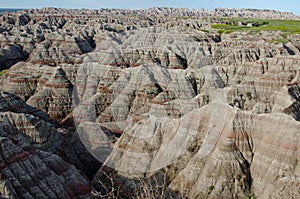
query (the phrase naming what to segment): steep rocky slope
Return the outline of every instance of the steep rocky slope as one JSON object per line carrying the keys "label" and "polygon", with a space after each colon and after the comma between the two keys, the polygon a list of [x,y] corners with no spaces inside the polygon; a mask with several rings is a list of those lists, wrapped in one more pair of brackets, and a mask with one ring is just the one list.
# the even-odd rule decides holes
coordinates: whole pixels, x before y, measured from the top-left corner
{"label": "steep rocky slope", "polygon": [[279,31],[235,32],[223,34],[210,27],[212,23],[224,22],[223,17],[234,17],[276,19],[298,19],[294,14],[274,11],[242,9],[217,9],[213,11],[166,8],[153,8],[142,10],[103,9],[99,10],[71,10],[51,8],[44,8],[0,14],[0,69],[7,69],[1,73],[0,84],[1,184],[0,189],[1,197],[24,198],[103,198],[119,197],[132,198],[142,196],[172,198],[243,198],[247,197],[268,198],[299,198],[298,134],[300,115],[299,81],[300,53],[299,34],[284,34]]}
{"label": "steep rocky slope", "polygon": [[5,92],[1,92],[0,110],[1,136],[1,190],[2,196],[12,198],[74,198],[91,197],[90,193],[91,187],[89,181],[85,176],[92,177],[93,173],[99,168],[99,164],[85,149],[78,138],[66,130],[58,128],[58,124],[45,113],[38,109],[30,106],[16,96]]}
{"label": "steep rocky slope", "polygon": [[[97,49],[84,60],[81,66],[84,71],[78,70],[78,86],[79,101],[85,101],[74,113],[84,127],[86,121],[100,123],[100,126],[116,133],[123,132],[121,136],[113,146],[106,146],[111,151],[96,179],[100,181],[109,166],[117,171],[116,177],[125,176],[130,179],[143,176],[147,172],[149,176],[163,168],[169,180],[168,188],[173,197],[184,195],[190,198],[217,197],[241,198],[253,195],[260,197],[287,195],[296,196],[298,187],[297,168],[297,139],[290,139],[296,137],[297,122],[285,113],[297,117],[297,94],[290,94],[297,90],[298,58],[299,50],[290,58],[287,51],[283,51],[276,45],[263,43],[263,37],[275,36],[267,32],[260,36],[246,36],[246,33],[232,34],[230,40],[224,36],[224,41],[214,41],[215,35],[211,35],[198,33],[196,42],[192,36],[194,32],[177,31],[169,35],[165,29],[157,29],[137,30],[133,36],[120,38],[121,44],[112,42],[106,47],[105,42],[100,45],[107,53],[99,53]],[[91,129],[79,132],[88,135],[90,139],[82,139],[91,146],[91,151],[97,154],[94,140],[103,141],[105,132],[95,127],[96,133]],[[281,189],[282,180],[277,173],[287,173],[295,178],[288,190],[283,189],[277,192],[271,191]],[[104,77],[107,83],[107,70],[118,64],[122,69],[114,70],[116,78],[111,71],[111,83],[105,84],[101,82]],[[134,65],[125,59],[128,49],[135,49]],[[279,109],[278,94],[286,88],[290,90],[285,92],[283,107]],[[145,56],[140,56],[138,52],[147,47],[152,50]],[[173,59],[161,58],[161,54],[171,54],[176,53]],[[160,54],[156,53],[158,44],[164,44]],[[121,178],[124,185],[132,183],[131,180]],[[100,113],[96,112],[98,106],[105,106]],[[180,57],[175,63],[177,67],[173,67],[170,60],[175,60]],[[252,46],[251,37],[256,39],[255,47]],[[270,163],[275,164],[273,169],[267,169]],[[289,129],[289,136],[283,132]],[[101,104],[102,100],[108,101],[110,102]],[[277,154],[270,157],[266,154]],[[214,62],[218,67],[211,66]],[[272,133],[272,138],[267,136]]]}
{"label": "steep rocky slope", "polygon": [[14,198],[90,198],[90,192],[91,188],[87,179],[86,179],[78,172],[74,166],[64,161],[56,155],[35,149],[30,146],[29,142],[25,137],[18,134],[14,128],[6,123],[1,122],[1,190],[1,194],[3,197]]}

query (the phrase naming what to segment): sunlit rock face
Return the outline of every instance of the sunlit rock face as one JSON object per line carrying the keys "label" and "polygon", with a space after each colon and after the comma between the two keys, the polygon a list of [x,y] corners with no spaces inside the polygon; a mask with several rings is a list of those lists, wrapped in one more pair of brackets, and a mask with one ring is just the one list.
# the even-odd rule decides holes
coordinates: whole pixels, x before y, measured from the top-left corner
{"label": "sunlit rock face", "polygon": [[300,116],[299,79],[299,38],[298,34],[288,35],[278,31],[244,32],[221,33],[211,27],[211,23],[226,23],[218,17],[232,17],[278,19],[298,19],[291,13],[261,10],[216,9],[212,11],[165,8],[155,8],[136,10],[103,9],[99,10],[73,10],[50,8],[44,8],[0,15],[0,69],[8,69],[1,72],[0,83],[0,173],[0,197],[23,198],[87,198],[113,194],[108,188],[114,187],[120,197],[131,198],[137,195],[136,188],[141,185],[157,186],[165,198],[287,198],[299,198],[299,137],[298,133]]}

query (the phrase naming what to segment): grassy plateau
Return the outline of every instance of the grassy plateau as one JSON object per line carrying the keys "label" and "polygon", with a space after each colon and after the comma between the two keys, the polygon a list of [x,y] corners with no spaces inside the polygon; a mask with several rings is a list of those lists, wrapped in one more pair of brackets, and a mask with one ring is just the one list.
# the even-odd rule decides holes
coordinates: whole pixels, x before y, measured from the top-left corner
{"label": "grassy plateau", "polygon": [[224,33],[229,33],[237,31],[280,31],[286,33],[287,35],[300,33],[300,21],[296,20],[276,20],[254,19],[249,19],[229,18],[231,19],[222,18],[219,23],[213,24],[211,28],[218,29],[219,34]]}

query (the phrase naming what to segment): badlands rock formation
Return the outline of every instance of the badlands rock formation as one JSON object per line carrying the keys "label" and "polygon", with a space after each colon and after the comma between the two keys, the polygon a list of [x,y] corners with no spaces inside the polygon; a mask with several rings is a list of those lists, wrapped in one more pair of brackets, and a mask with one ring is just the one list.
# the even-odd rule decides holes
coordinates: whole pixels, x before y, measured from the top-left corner
{"label": "badlands rock formation", "polygon": [[[137,197],[172,198],[291,198],[300,198],[299,149],[300,91],[299,87],[300,53],[300,36],[296,34],[289,35],[276,31],[218,33],[211,25],[222,21],[223,17],[261,18],[270,19],[298,19],[291,13],[264,10],[238,9],[217,9],[213,11],[166,8],[154,8],[139,10],[102,9],[98,10],[71,10],[51,8],[44,8],[0,14],[0,69],[5,69],[0,79],[0,131],[1,135],[0,188],[1,197],[18,198],[110,198],[114,197],[133,198]],[[288,42],[279,43],[273,42],[283,39]]]}

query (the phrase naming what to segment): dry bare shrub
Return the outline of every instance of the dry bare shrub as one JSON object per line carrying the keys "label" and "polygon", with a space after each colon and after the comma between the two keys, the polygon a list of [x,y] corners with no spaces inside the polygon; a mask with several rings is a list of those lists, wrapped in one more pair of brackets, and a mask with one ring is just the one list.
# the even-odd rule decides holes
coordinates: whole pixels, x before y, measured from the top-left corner
{"label": "dry bare shrub", "polygon": [[127,178],[118,176],[115,172],[109,172],[101,171],[100,178],[98,175],[97,183],[98,191],[94,191],[93,195],[100,198],[115,199],[119,198],[134,199],[161,199],[172,198],[181,199],[185,198],[182,193],[174,193],[168,189],[169,181],[166,172],[161,171],[149,177],[144,176],[132,179]]}
{"label": "dry bare shrub", "polygon": [[109,174],[104,171],[101,171],[102,177],[105,177],[100,180],[99,178],[96,180],[97,184],[97,186],[99,190],[94,190],[92,191],[92,195],[98,198],[117,199],[119,199],[121,195],[120,196],[121,185],[117,183],[116,182],[113,177],[112,174]]}
{"label": "dry bare shrub", "polygon": [[163,199],[167,198],[166,196],[168,184],[167,186],[167,177],[165,173],[159,173],[149,178],[141,177],[137,179],[133,180],[135,181],[134,196],[133,198],[136,199]]}

